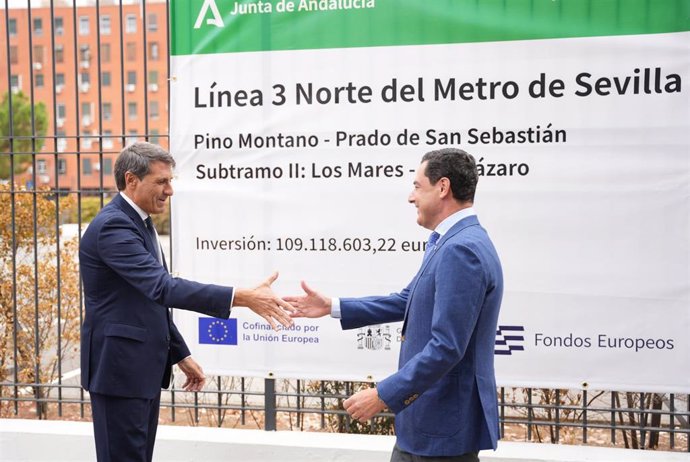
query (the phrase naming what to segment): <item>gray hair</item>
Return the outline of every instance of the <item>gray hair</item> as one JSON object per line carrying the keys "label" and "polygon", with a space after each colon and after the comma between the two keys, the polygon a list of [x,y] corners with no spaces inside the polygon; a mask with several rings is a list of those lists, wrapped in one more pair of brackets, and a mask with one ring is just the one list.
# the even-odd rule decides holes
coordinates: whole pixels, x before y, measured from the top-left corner
{"label": "gray hair", "polygon": [[136,142],[124,148],[119,155],[115,163],[114,175],[117,187],[119,191],[123,191],[126,186],[125,174],[129,171],[141,179],[150,172],[150,163],[157,161],[163,162],[175,168],[175,160],[168,152],[158,145],[145,142]]}

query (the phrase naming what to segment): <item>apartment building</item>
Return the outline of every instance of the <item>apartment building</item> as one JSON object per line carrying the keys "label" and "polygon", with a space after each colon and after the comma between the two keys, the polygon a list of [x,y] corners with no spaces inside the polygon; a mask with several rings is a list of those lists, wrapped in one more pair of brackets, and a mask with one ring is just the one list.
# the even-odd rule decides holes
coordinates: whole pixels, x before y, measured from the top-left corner
{"label": "apartment building", "polygon": [[[74,7],[64,6],[21,8],[0,11],[0,96],[10,89],[15,94],[20,91],[45,105],[48,113],[48,127],[44,143],[36,158],[36,186],[66,191],[83,191],[88,194],[114,188],[113,167],[116,156],[122,147],[134,141],[147,139],[167,147],[168,113],[168,58],[166,3],[148,1],[134,4],[106,4]],[[34,187],[33,165],[29,162],[14,181],[30,188]]]}

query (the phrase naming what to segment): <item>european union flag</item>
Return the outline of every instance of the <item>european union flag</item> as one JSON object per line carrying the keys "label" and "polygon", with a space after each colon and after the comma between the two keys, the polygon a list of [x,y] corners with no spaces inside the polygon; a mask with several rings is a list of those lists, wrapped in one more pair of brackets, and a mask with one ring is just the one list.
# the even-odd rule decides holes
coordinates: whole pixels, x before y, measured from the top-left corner
{"label": "european union flag", "polygon": [[234,318],[225,320],[214,318],[199,318],[199,344],[206,344],[229,345],[237,345],[237,319]]}

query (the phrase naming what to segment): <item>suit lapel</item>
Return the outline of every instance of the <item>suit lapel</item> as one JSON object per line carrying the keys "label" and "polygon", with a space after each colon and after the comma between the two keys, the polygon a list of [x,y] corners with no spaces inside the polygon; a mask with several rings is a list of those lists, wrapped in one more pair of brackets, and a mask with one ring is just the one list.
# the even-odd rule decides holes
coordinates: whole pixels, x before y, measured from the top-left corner
{"label": "suit lapel", "polygon": [[[147,249],[156,260],[159,261],[156,244],[152,241],[152,237],[140,215],[137,212],[119,193],[110,203],[122,210],[133,222],[145,239]],[[166,308],[165,311],[169,331],[172,323],[172,316],[170,312],[170,308]],[[162,264],[166,271],[168,270],[164,254],[161,247]],[[168,361],[170,360],[170,356],[168,356]]]}
{"label": "suit lapel", "polygon": [[136,210],[119,194],[117,194],[110,203],[121,209],[132,221],[144,237],[147,249],[158,261],[158,257],[155,244],[152,240],[152,238],[144,222]]}
{"label": "suit lapel", "polygon": [[425,270],[441,247],[450,239],[465,229],[471,226],[480,225],[476,215],[472,215],[461,220],[456,224],[438,240],[431,254],[423,262],[417,274],[414,279],[406,305],[403,323],[402,333],[405,334],[408,315],[411,303],[418,283]]}

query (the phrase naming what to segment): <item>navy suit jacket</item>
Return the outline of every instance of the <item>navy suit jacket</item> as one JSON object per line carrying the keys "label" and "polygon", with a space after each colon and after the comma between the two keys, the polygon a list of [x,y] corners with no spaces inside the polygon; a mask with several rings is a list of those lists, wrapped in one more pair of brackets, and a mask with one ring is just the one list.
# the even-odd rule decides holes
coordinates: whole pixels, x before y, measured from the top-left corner
{"label": "navy suit jacket", "polygon": [[397,445],[403,450],[417,455],[432,456],[452,456],[496,447],[499,435],[497,397],[494,368],[494,348],[497,323],[503,289],[502,268],[495,249],[486,232],[480,225],[476,216],[469,216],[456,223],[437,243],[433,252],[424,262],[418,273],[405,289],[390,296],[341,299],[341,324],[345,329],[404,320],[398,371],[377,384],[379,396],[396,415]]}
{"label": "navy suit jacket", "polygon": [[84,389],[98,393],[123,397],[152,399],[170,384],[171,366],[189,355],[189,349],[171,319],[168,306],[190,310],[221,318],[229,318],[233,289],[228,287],[209,285],[172,277],[158,259],[156,246],[140,216],[119,194],[110,203],[105,206],[88,226],[81,240],[79,254],[85,301],[85,316],[81,333],[81,382]]}

